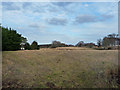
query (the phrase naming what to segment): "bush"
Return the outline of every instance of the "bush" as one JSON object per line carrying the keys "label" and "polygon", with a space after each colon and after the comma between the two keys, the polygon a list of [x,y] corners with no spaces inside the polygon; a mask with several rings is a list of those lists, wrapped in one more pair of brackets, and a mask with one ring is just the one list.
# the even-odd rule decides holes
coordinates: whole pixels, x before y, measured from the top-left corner
{"label": "bush", "polygon": [[51,46],[50,47],[50,48],[54,48],[58,47],[53,45]]}
{"label": "bush", "polygon": [[93,49],[100,50],[105,50],[105,48],[95,48]]}
{"label": "bush", "polygon": [[112,48],[113,47],[108,47],[108,50],[111,50]]}
{"label": "bush", "polygon": [[27,50],[31,50],[31,47],[29,43],[26,43],[25,46],[26,51]]}
{"label": "bush", "polygon": [[33,41],[31,45],[31,49],[34,50],[39,49],[38,43],[35,41]]}

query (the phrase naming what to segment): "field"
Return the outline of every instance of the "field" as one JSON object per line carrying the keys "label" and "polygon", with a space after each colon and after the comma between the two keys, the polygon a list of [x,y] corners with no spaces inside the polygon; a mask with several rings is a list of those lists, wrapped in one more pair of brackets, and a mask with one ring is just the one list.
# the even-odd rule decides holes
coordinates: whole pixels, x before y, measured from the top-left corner
{"label": "field", "polygon": [[16,51],[7,51],[3,52],[2,63],[2,75],[3,81],[2,79],[3,84],[3,88],[11,87],[26,88],[76,88],[108,88],[112,87],[114,88],[118,87],[117,78],[118,56],[118,51],[116,50],[96,50],[84,48],[78,48],[70,47],[68,48],[62,48],[44,49],[36,50]]}

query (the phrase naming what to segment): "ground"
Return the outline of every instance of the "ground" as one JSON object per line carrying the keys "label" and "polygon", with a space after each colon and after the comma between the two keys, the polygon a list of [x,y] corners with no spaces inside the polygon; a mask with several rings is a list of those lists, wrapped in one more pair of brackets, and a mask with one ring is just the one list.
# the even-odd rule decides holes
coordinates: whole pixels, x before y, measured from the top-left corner
{"label": "ground", "polygon": [[5,51],[3,52],[2,73],[3,71],[2,75],[3,81],[2,79],[3,84],[3,88],[9,87],[28,88],[26,87],[33,88],[82,88],[108,88],[112,87],[114,88],[118,87],[117,78],[118,56],[118,51],[116,50],[94,50],[92,49],[72,47],[64,48],[60,47],[62,48],[45,49],[35,50],[14,51]]}

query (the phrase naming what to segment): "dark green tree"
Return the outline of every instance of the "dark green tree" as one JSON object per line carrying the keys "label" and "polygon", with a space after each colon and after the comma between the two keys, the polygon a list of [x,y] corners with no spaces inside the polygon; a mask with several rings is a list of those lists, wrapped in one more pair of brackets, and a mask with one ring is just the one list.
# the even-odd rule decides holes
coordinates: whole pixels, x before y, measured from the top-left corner
{"label": "dark green tree", "polygon": [[16,30],[12,30],[10,27],[10,29],[2,27],[1,26],[2,30],[2,50],[5,51],[15,50],[19,50],[20,48],[20,43],[22,42],[21,39],[21,35],[16,32]]}
{"label": "dark green tree", "polygon": [[39,49],[38,43],[35,41],[33,41],[31,45],[31,48],[32,50]]}
{"label": "dark green tree", "polygon": [[12,28],[7,28],[0,26],[0,30],[2,31],[2,51],[9,51],[20,50],[21,48],[21,43],[26,43],[27,41],[28,40],[20,35],[22,34],[17,33],[16,30],[10,29]]}
{"label": "dark green tree", "polygon": [[29,43],[25,43],[25,50],[31,50],[31,47]]}

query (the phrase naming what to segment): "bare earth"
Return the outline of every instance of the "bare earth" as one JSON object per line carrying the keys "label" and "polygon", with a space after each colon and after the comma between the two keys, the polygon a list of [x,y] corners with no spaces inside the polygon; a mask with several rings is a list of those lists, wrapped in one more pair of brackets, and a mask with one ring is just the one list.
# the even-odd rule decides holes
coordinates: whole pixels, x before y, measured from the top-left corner
{"label": "bare earth", "polygon": [[2,67],[3,71],[2,75],[3,81],[3,86],[4,88],[8,87],[12,87],[27,88],[25,87],[34,88],[97,88],[102,87],[106,88],[113,87],[118,87],[118,86],[115,79],[111,77],[111,72],[116,74],[117,73],[118,61],[118,51],[116,50],[95,50],[86,48],[68,47],[60,47],[62,48],[46,49],[35,50],[15,51],[7,51],[3,52],[3,60]]}

